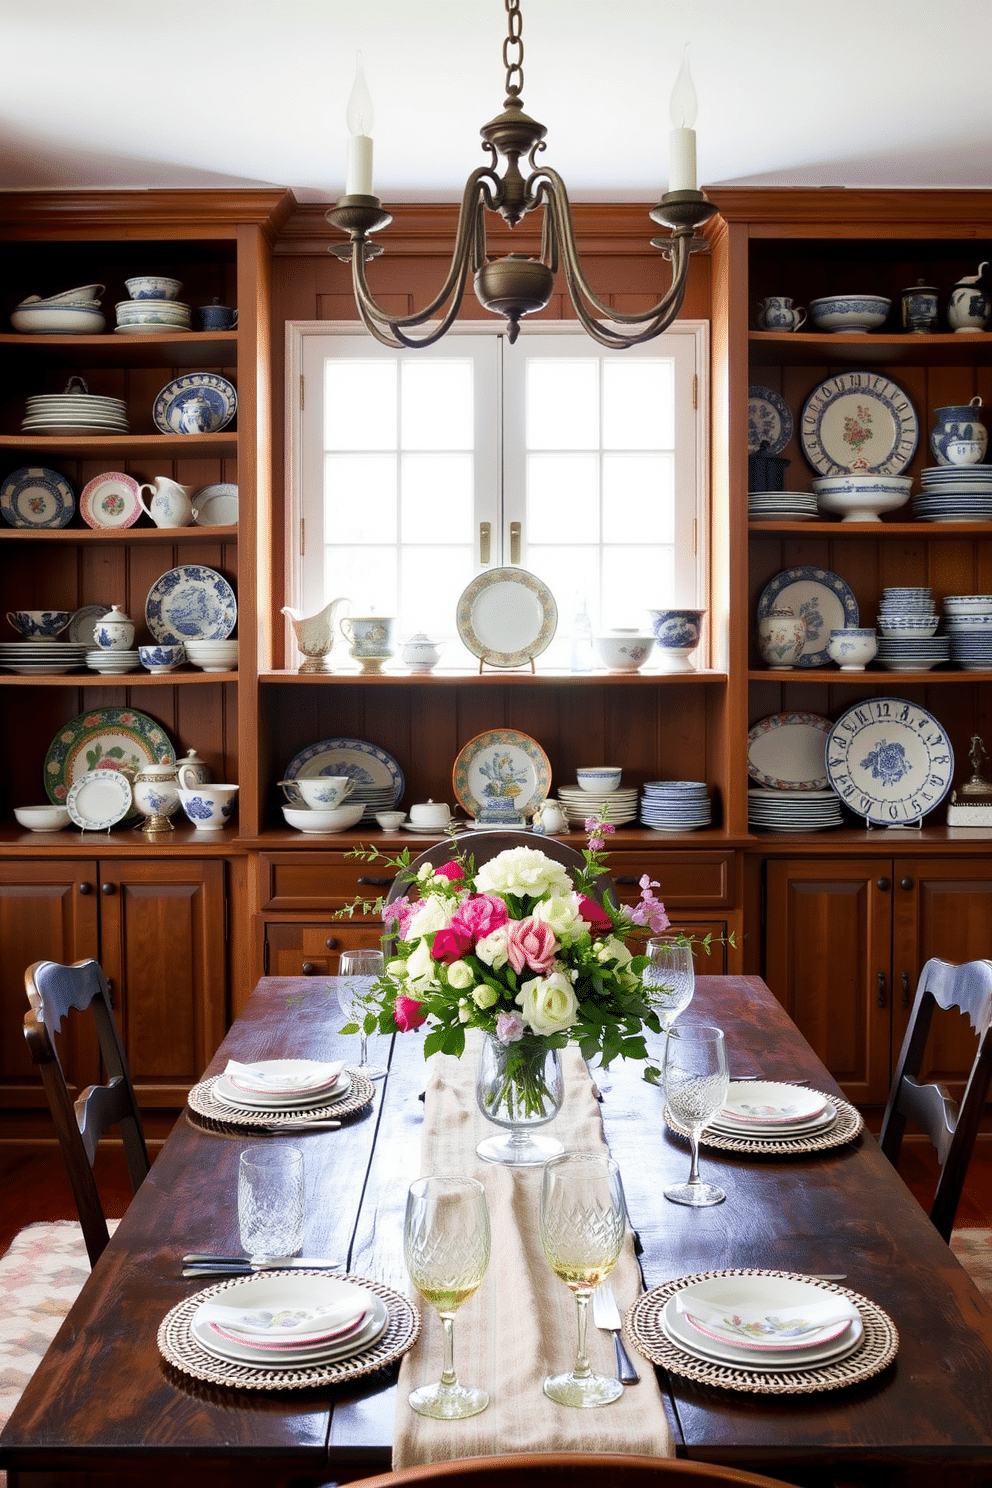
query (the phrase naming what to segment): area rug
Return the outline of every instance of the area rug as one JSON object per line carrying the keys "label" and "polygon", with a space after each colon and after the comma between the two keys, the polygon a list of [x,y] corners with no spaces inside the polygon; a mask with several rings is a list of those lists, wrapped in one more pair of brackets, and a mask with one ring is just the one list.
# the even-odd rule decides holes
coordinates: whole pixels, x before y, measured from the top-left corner
{"label": "area rug", "polygon": [[953,1230],[950,1243],[951,1249],[982,1293],[992,1296],[992,1228],[963,1228]]}

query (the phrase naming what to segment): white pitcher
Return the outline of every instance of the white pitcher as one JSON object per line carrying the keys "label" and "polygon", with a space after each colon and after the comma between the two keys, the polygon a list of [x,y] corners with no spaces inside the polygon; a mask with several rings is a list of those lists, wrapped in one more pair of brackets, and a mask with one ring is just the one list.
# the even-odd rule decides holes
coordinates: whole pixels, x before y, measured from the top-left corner
{"label": "white pitcher", "polygon": [[[158,476],[152,484],[144,484],[139,487],[139,501],[143,509],[152,519],[156,526],[161,528],[184,527],[190,525],[196,515],[190,496],[191,487],[184,486],[166,476]],[[146,491],[151,493],[150,502],[146,504],[142,496]]]}

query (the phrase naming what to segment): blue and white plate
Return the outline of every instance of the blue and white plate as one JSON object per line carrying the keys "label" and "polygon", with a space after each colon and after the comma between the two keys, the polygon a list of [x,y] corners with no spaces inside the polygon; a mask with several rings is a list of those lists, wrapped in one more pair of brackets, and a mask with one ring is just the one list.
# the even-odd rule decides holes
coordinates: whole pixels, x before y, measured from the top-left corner
{"label": "blue and white plate", "polygon": [[11,473],[0,488],[0,513],[11,526],[22,528],[63,528],[70,522],[75,511],[75,497],[69,484],[55,471],[40,467],[23,467]]}
{"label": "blue and white plate", "polygon": [[877,826],[903,826],[919,820],[939,805],[950,789],[954,770],[954,755],[948,736],[936,718],[922,706],[897,697],[879,697],[858,702],[841,715],[832,728],[827,742],[826,765],[831,786],[857,816]]}
{"label": "blue and white plate", "polygon": [[146,599],[145,621],[154,639],[165,644],[174,644],[192,640],[222,640],[231,636],[237,621],[237,603],[233,589],[223,576],[210,568],[197,565],[183,565],[168,571],[153,585]]}
{"label": "blue and white plate", "polygon": [[[332,738],[315,743],[300,751],[287,765],[284,774],[285,781],[322,776],[346,776],[355,782],[350,799],[366,801],[367,809],[362,819],[374,819],[375,810],[384,808],[375,801],[380,798],[380,792],[390,791],[392,805],[398,805],[405,788],[404,775],[395,759],[377,745],[356,738]],[[302,806],[306,804],[294,786],[285,785],[284,790],[291,804]]]}
{"label": "blue and white plate", "polygon": [[827,651],[831,630],[859,626],[859,609],[855,596],[846,582],[833,572],[814,566],[791,568],[778,574],[767,584],[758,600],[757,619],[763,619],[774,608],[787,608],[806,622],[806,641],[797,662],[798,668],[805,669],[827,665],[830,661]]}
{"label": "blue and white plate", "polygon": [[237,394],[234,385],[227,379],[217,374],[207,373],[190,373],[174,379],[158,395],[153,406],[152,414],[156,429],[166,434],[207,434],[219,432],[231,423],[237,411]]}
{"label": "blue and white plate", "polygon": [[763,453],[776,456],[788,445],[793,433],[793,418],[791,412],[780,394],[769,388],[761,386],[751,386],[748,391],[748,449],[751,454]]}
{"label": "blue and white plate", "polygon": [[814,389],[804,406],[800,423],[800,438],[806,458],[820,476],[845,475],[854,467],[872,474],[901,475],[910,464],[918,443],[919,425],[916,413],[906,393],[889,379],[870,371],[855,371],[836,374]]}

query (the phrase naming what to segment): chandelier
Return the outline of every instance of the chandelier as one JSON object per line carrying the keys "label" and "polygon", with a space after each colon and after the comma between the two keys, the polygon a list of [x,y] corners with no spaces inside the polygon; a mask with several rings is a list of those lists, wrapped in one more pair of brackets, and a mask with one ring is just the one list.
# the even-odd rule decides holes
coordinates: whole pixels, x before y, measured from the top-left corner
{"label": "chandelier", "polygon": [[[346,193],[325,216],[351,240],[329,249],[351,265],[355,300],[364,325],[377,340],[392,348],[418,348],[434,344],[449,330],[458,312],[470,269],[479,303],[488,311],[506,317],[510,344],[517,339],[520,317],[542,310],[551,298],[555,275],[561,265],[575,313],[588,334],[607,348],[623,348],[652,339],[672,324],[684,299],[691,250],[705,245],[694,233],[716,210],[695,184],[695,94],[685,60],[673,91],[670,189],[648,216],[670,230],[670,236],[651,241],[671,263],[671,284],[660,300],[647,311],[627,314],[608,305],[593,292],[580,265],[566,184],[555,170],[536,164],[547,130],[522,109],[523,47],[519,0],[505,0],[509,30],[502,49],[507,81],[503,112],[480,129],[490,163],[471,172],[462,195],[452,259],[445,283],[431,304],[404,317],[389,314],[377,304],[367,284],[365,261],[383,251],[369,237],[393,220],[372,191],[371,102],[360,66],[347,112],[351,135]],[[484,213],[497,211],[511,228],[537,208],[543,212],[540,257],[514,253],[488,258]],[[416,327],[427,327],[422,335],[409,335]]]}

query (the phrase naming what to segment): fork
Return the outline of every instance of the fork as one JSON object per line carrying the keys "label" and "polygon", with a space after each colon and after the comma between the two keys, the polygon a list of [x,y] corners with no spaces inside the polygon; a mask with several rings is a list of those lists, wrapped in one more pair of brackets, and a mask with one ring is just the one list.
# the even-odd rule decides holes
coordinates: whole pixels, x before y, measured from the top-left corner
{"label": "fork", "polygon": [[600,1283],[592,1293],[594,1325],[598,1328],[612,1333],[614,1341],[618,1377],[625,1386],[639,1383],[639,1376],[625,1348],[621,1335],[621,1318],[611,1283],[607,1280]]}

